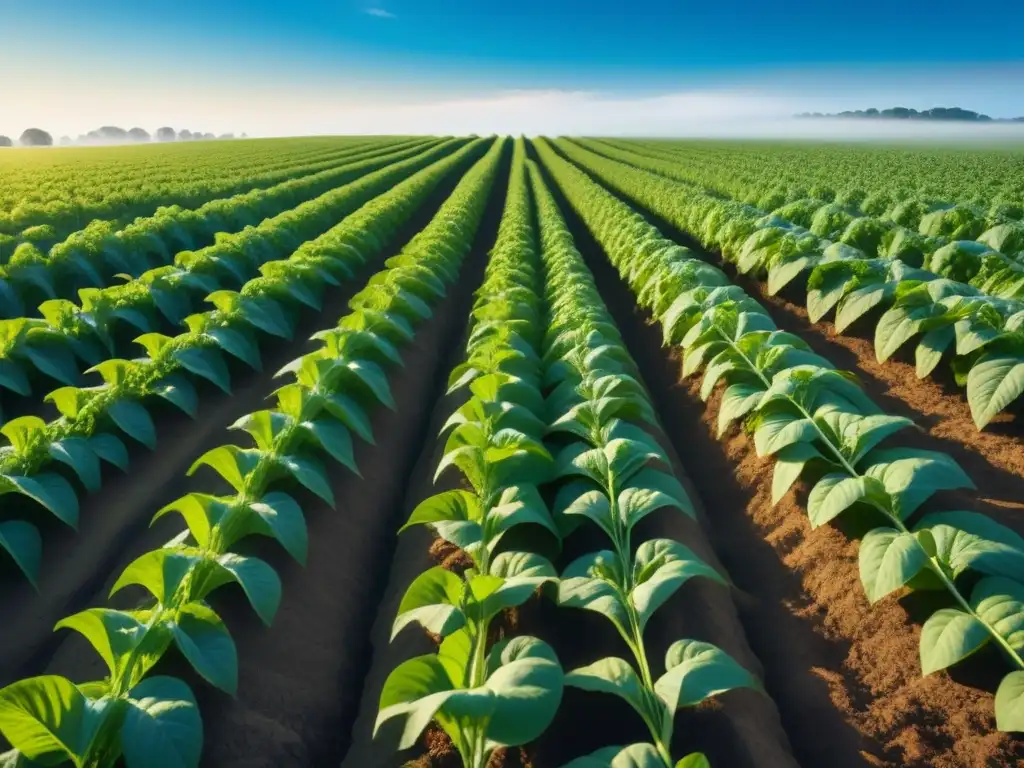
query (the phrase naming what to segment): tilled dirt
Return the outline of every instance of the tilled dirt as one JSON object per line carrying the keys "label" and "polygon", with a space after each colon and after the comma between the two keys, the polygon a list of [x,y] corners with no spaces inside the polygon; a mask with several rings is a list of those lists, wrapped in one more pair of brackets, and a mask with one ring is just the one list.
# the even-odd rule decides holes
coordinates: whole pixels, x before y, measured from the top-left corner
{"label": "tilled dirt", "polygon": [[[920,595],[887,598],[870,607],[859,584],[857,531],[829,525],[812,531],[805,513],[807,488],[799,482],[778,505],[771,505],[772,460],[757,458],[751,439],[736,425],[720,440],[715,437],[721,385],[706,405],[699,400],[699,378],[680,382],[682,361],[679,351],[661,349],[660,330],[642,310],[606,260],[591,255],[590,264],[645,377],[668,433],[709,512],[711,542],[741,594],[736,599],[751,647],[764,665],[766,688],[777,704],[798,761],[805,766],[1009,766],[1024,760],[1024,743],[994,730],[993,692],[1007,666],[993,653],[984,652],[951,672],[921,677],[917,651],[921,622],[939,605]],[[796,333],[839,367],[857,372],[868,391],[887,412],[910,416],[922,429],[896,441],[951,453],[965,467],[982,492],[941,493],[924,510],[965,508],[981,511],[1020,531],[1017,465],[1006,435],[978,435],[967,413],[967,427],[952,395],[945,395],[942,408],[913,393],[926,384],[884,370],[865,340],[835,337],[806,321],[806,314],[782,300],[767,299],[764,303],[780,326]],[[651,215],[662,232],[693,248],[695,243]],[[737,280],[754,298],[765,299],[750,280]],[[983,452],[993,443],[1003,446],[994,457]]]}

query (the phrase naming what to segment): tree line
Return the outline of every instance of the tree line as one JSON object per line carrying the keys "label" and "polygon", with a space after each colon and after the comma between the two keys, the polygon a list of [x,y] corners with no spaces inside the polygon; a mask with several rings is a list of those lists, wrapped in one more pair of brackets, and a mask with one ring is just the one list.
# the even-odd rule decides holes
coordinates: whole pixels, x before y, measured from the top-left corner
{"label": "tree line", "polygon": [[[235,139],[234,134],[228,133],[217,136],[213,133],[195,132],[185,129],[176,131],[173,127],[161,127],[152,135],[144,129],[137,127],[128,130],[115,126],[103,126],[78,137],[75,141],[66,135],[57,142],[62,145],[116,144],[135,143],[210,140],[218,139],[222,140]],[[28,128],[21,135],[18,142],[21,146],[32,147],[41,147],[54,146],[54,137],[46,131],[38,128]],[[10,137],[0,135],[0,147],[10,147],[15,144]],[[246,134],[242,133],[240,138],[247,138]]]}
{"label": "tree line", "polygon": [[940,107],[919,111],[915,109],[902,107],[894,107],[887,109],[870,108],[865,110],[856,110],[833,113],[805,112],[795,116],[799,118],[871,118],[894,119],[971,122],[1024,122],[1024,117],[1006,118],[994,118],[985,114],[957,107]]}

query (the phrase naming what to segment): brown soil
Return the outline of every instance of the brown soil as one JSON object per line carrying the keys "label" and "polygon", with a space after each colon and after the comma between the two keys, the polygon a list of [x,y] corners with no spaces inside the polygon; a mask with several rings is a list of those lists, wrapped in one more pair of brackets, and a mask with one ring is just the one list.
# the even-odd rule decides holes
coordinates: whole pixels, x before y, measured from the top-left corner
{"label": "brown soil", "polygon": [[[335,511],[313,496],[291,488],[307,514],[310,544],[308,567],[302,568],[268,540],[246,540],[246,553],[258,554],[276,568],[285,586],[282,603],[271,629],[261,625],[239,589],[229,586],[213,596],[214,605],[230,628],[239,652],[239,698],[234,700],[203,683],[173,651],[159,665],[158,672],[181,675],[194,687],[203,715],[206,747],[204,765],[324,765],[338,762],[346,746],[368,654],[367,639],[393,543],[396,506],[418,446],[427,438],[425,417],[448,373],[439,366],[468,317],[471,293],[480,278],[486,248],[492,241],[497,222],[485,224],[457,285],[402,355],[407,367],[390,375],[397,413],[381,408],[373,418],[376,447],[357,442],[356,457],[363,475],[362,480],[345,470],[330,473],[338,507]],[[152,510],[192,488],[209,490],[210,474],[193,481],[184,479],[184,470],[206,445],[193,444],[172,453],[181,455],[171,468],[169,445],[161,445],[161,470],[168,476],[163,486],[139,481],[143,470],[133,465],[134,495],[126,499],[122,514],[123,540],[117,549],[96,534],[106,563],[73,608],[54,597],[52,611],[58,616],[85,605],[105,604],[105,591],[124,563],[180,531],[180,521],[170,520],[153,533],[144,530]],[[38,649],[29,672],[45,670],[80,680],[103,674],[95,654],[79,637],[61,633],[59,647]],[[234,407],[229,417],[211,408],[221,427],[251,409],[277,385],[268,376],[303,350],[296,345],[265,365],[269,373],[250,400]],[[458,180],[442,186],[395,242],[400,245],[424,225]],[[325,306],[318,328],[346,313],[345,300],[366,281],[357,279],[347,286],[346,296]],[[69,554],[85,559],[87,552],[100,559],[78,536],[69,546]],[[215,446],[227,437],[200,421]],[[79,584],[84,579],[61,573],[60,584]]]}
{"label": "brown soil", "polygon": [[[797,759],[805,766],[1000,766],[1018,764],[1024,757],[1024,743],[994,730],[992,693],[1006,664],[985,652],[952,672],[921,677],[918,656],[920,623],[936,605],[917,595],[901,599],[891,596],[870,607],[860,587],[855,532],[830,526],[811,531],[805,512],[806,488],[799,485],[776,506],[771,506],[771,459],[758,459],[748,436],[736,426],[719,441],[715,436],[720,387],[706,405],[699,401],[699,380],[680,381],[681,357],[677,350],[660,350],[660,330],[636,306],[631,295],[605,260],[591,257],[591,267],[652,390],[656,407],[710,514],[712,542],[740,592],[737,601],[750,643],[764,666],[766,687],[778,706]],[[981,494],[951,493],[938,496],[928,509],[971,508],[1018,527],[1013,508],[1019,498],[1018,461],[1000,435],[978,434],[968,416],[955,423],[956,400],[915,395],[930,384],[886,371],[863,340],[832,337],[806,321],[806,314],[779,299],[765,302],[779,326],[794,331],[839,367],[859,372],[868,392],[889,412],[908,415],[924,428],[903,441],[953,454],[983,490]],[[651,216],[662,231],[693,247],[695,243]],[[755,298],[763,298],[748,280],[738,281]],[[994,457],[984,452],[985,446],[1001,445]]]}

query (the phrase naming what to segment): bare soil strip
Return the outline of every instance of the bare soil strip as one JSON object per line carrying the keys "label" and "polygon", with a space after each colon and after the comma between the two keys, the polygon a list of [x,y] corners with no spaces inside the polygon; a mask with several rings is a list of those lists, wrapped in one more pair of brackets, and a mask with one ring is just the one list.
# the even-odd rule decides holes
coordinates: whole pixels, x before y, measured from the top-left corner
{"label": "bare soil strip", "polygon": [[[197,382],[200,393],[198,414],[194,420],[155,398],[146,405],[156,405],[157,449],[153,453],[127,438],[132,458],[127,475],[105,467],[103,489],[82,498],[81,528],[76,532],[40,514],[39,521],[44,524],[44,557],[39,593],[14,573],[4,573],[0,583],[0,601],[9,623],[19,631],[0,633],[0,683],[5,684],[30,674],[37,674],[49,665],[64,670],[52,657],[61,658],[68,645],[90,658],[96,655],[76,636],[51,632],[55,623],[62,617],[90,606],[105,605],[107,591],[122,568],[143,552],[159,545],[181,531],[181,518],[169,517],[148,528],[154,511],[196,486],[209,488],[208,476],[195,485],[184,474],[193,461],[207,450],[227,442],[226,428],[241,416],[265,406],[265,399],[281,382],[272,378],[282,365],[320,344],[307,341],[310,333],[333,324],[347,312],[347,302],[382,265],[386,257],[396,252],[428,222],[459,179],[455,177],[445,180],[405,227],[396,233],[394,247],[337,288],[327,289],[321,313],[310,313],[298,324],[294,342],[272,339],[262,348],[263,370],[258,372],[230,360],[233,390],[229,396],[207,382]],[[82,669],[84,675],[102,672],[95,665]]]}
{"label": "bare soil strip", "polygon": [[[797,758],[803,766],[898,766],[943,767],[1013,765],[1024,758],[1024,742],[994,730],[992,694],[1006,663],[986,650],[950,674],[940,673],[922,679],[918,657],[920,624],[936,606],[931,596],[889,597],[870,607],[859,584],[857,553],[862,530],[829,526],[812,531],[805,515],[807,488],[799,484],[776,507],[771,504],[772,460],[757,458],[751,439],[736,426],[721,440],[714,437],[721,387],[705,405],[699,398],[699,379],[680,381],[680,352],[661,349],[661,334],[576,219],[573,234],[583,251],[644,375],[668,433],[709,512],[711,541],[740,593],[736,600],[751,646],[765,667],[767,688],[777,704]],[[983,456],[971,459],[969,449],[928,433],[926,417],[879,382],[884,367],[855,353],[857,344],[842,345],[777,299],[764,300],[779,326],[798,334],[837,366],[857,372],[868,391],[887,412],[906,415],[925,428],[904,442],[950,453],[965,467],[982,492],[941,494],[926,509],[973,509],[1021,529],[1015,488],[1021,479]],[[694,240],[644,211],[663,233],[701,253]],[[752,280],[735,280],[757,299],[764,298]],[[909,395],[922,385],[915,380],[904,388]]]}

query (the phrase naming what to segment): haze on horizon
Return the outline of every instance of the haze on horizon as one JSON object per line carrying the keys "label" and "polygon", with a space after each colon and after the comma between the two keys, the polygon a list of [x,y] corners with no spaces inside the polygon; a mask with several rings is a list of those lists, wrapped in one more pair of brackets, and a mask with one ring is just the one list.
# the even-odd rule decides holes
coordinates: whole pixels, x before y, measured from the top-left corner
{"label": "haze on horizon", "polygon": [[716,4],[653,0],[629,7],[607,0],[564,0],[554,7],[536,0],[492,7],[470,0],[310,0],[209,3],[191,0],[154,8],[123,0],[99,0],[92,4],[55,0],[43,7],[28,0],[0,0],[0,65],[19,76],[6,83],[0,133],[16,138],[26,127],[41,127],[55,136],[76,136],[101,125],[140,126],[151,132],[160,126],[255,136],[346,133],[487,133],[645,135],[920,135],[941,136],[980,131],[988,137],[1024,136],[1019,126],[849,126],[790,120],[792,114],[868,108],[958,106],[998,117],[1024,116],[1024,41],[1018,31],[1024,24],[1024,6],[1000,0],[984,8],[984,43],[972,44],[962,38],[963,7],[944,1],[908,0],[898,6],[871,0],[850,9],[797,0],[779,12],[751,2]]}

